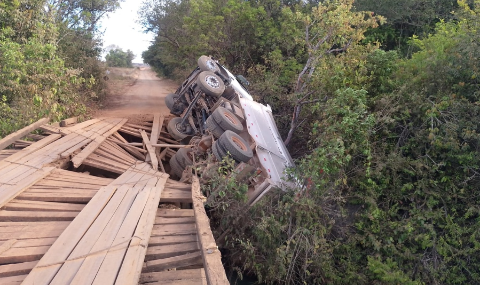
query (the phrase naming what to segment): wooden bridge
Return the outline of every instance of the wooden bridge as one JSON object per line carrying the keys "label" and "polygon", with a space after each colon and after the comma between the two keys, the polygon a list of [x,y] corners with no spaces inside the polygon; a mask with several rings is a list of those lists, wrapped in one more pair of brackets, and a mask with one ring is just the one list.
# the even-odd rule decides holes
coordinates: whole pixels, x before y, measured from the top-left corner
{"label": "wooden bridge", "polygon": [[[166,172],[169,164],[162,163],[175,154],[175,142],[169,136],[163,125],[168,119],[157,114],[149,116],[143,116],[143,120],[130,120],[123,118],[110,118],[96,119],[64,127],[48,125],[46,118],[0,140],[0,284],[184,284],[229,284],[205,212],[199,181],[195,176],[187,183],[172,180]],[[132,140],[140,141],[144,147],[136,147]],[[67,120],[64,125],[75,122]]]}

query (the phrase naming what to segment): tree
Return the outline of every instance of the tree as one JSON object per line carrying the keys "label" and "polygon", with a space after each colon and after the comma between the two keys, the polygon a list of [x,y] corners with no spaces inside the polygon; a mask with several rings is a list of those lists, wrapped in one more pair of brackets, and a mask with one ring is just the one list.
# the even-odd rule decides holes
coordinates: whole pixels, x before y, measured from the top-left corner
{"label": "tree", "polygon": [[105,58],[106,58],[107,65],[111,67],[132,67],[132,61],[135,57],[135,56],[131,50],[127,50],[126,52],[119,48],[114,48],[116,49],[111,49]]}

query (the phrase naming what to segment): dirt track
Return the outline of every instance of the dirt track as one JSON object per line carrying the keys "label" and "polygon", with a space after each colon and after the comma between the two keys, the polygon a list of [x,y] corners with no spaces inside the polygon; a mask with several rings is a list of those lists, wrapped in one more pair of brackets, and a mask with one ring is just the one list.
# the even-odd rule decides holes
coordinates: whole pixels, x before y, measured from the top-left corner
{"label": "dirt track", "polygon": [[133,115],[160,113],[164,115],[168,115],[169,111],[164,102],[165,97],[168,93],[172,93],[177,89],[177,84],[170,80],[158,78],[155,73],[149,68],[141,68],[138,72],[138,76],[131,86],[127,86],[124,90],[121,90],[109,95],[105,109],[99,111],[96,117],[104,116],[105,117],[129,117]]}

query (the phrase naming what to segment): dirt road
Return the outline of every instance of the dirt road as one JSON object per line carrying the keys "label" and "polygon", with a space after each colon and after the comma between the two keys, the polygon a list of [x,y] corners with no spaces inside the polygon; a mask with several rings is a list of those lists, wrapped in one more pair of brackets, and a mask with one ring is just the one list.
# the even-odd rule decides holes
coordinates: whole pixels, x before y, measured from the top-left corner
{"label": "dirt road", "polygon": [[141,68],[138,72],[138,77],[133,81],[133,85],[114,91],[114,93],[109,95],[105,109],[100,110],[96,115],[96,117],[129,117],[135,115],[159,113],[164,115],[168,115],[169,111],[164,102],[165,96],[169,93],[173,93],[179,85],[170,80],[158,78],[155,73],[149,68]]}

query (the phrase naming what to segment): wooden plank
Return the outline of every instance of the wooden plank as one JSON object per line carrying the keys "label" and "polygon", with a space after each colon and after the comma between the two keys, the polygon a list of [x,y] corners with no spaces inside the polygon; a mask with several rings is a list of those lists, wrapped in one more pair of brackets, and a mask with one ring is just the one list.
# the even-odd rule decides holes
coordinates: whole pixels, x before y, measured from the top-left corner
{"label": "wooden plank", "polygon": [[122,265],[115,284],[133,284],[138,283],[140,276],[144,260],[152,230],[157,210],[161,195],[161,193],[168,178],[168,174],[164,174],[157,183],[155,188],[152,189],[147,206],[142,215],[138,224]]}
{"label": "wooden plank", "polygon": [[197,241],[194,242],[177,244],[164,245],[156,246],[148,246],[148,248],[145,257],[145,261],[160,259],[177,256],[182,254],[191,253],[195,252],[199,250]]}
{"label": "wooden plank", "polygon": [[17,240],[17,242],[11,247],[18,248],[36,247],[43,246],[50,246],[55,242],[56,238],[38,238],[36,239],[31,239]]}
{"label": "wooden plank", "polygon": [[45,124],[48,123],[49,119],[47,118],[42,118],[36,122],[13,133],[7,136],[0,140],[0,150],[2,150],[7,147],[11,144],[15,142],[17,140],[25,136],[40,126]]}
{"label": "wooden plank", "polygon": [[19,159],[31,154],[44,147],[61,138],[61,134],[52,134],[33,144],[17,152],[6,159],[2,162],[0,162],[0,165],[4,164],[8,162],[14,162],[16,163]]}
{"label": "wooden plank", "polygon": [[86,128],[95,124],[103,120],[101,119],[91,119],[93,120],[88,120],[81,123],[79,123],[73,126],[66,128],[65,131],[72,132],[73,132]]}
{"label": "wooden plank", "polygon": [[112,142],[114,142],[120,146],[122,146],[125,150],[138,159],[142,161],[146,160],[145,159],[145,157],[141,152],[141,151],[136,148],[132,147],[128,147],[128,142],[117,132],[113,134],[112,138]]}
{"label": "wooden plank", "polygon": [[84,205],[80,204],[66,203],[59,203],[51,202],[35,201],[19,200],[15,199],[5,205],[3,209],[11,211],[65,211],[78,212],[83,209]]}
{"label": "wooden plank", "polygon": [[0,284],[5,285],[20,285],[24,279],[25,279],[26,275],[19,275],[15,276],[12,276],[8,277],[0,278]]}
{"label": "wooden plank", "polygon": [[107,140],[115,143],[121,146],[123,146],[129,149],[130,149],[144,153],[147,153],[147,150],[141,149],[137,147],[130,145],[126,143],[119,142],[112,139],[109,139]]}
{"label": "wooden plank", "polygon": [[15,185],[7,187],[0,192],[0,208],[6,205],[10,201],[20,194],[29,187],[48,175],[55,167],[47,167],[37,171],[26,179],[20,182]]}
{"label": "wooden plank", "polygon": [[161,201],[167,203],[192,203],[191,195],[192,194],[186,191],[172,191],[169,189],[171,191],[166,191],[162,194]]}
{"label": "wooden plank", "polygon": [[[25,262],[21,263],[2,265],[0,267],[0,277],[8,277],[13,276],[24,275],[28,274],[34,267],[38,262],[37,260],[35,261]],[[0,281],[1,283],[1,278]]]}
{"label": "wooden plank", "polygon": [[94,152],[108,137],[119,129],[128,120],[126,119],[122,119],[122,120],[101,136],[96,137],[94,141],[92,142],[86,147],[78,154],[74,157],[73,157],[71,161],[72,161],[75,168],[78,168],[88,156]]}
{"label": "wooden plank", "polygon": [[171,225],[154,225],[152,233],[153,236],[166,235],[187,235],[195,233],[197,233],[197,230],[195,224],[175,224]]}
{"label": "wooden plank", "polygon": [[197,242],[198,240],[197,236],[192,234],[192,235],[169,236],[152,236],[149,241],[149,246],[167,245],[172,244],[180,244],[193,242]]}
{"label": "wooden plank", "polygon": [[[56,275],[50,284],[71,284],[78,283],[78,278],[87,277],[90,272],[83,270],[78,270],[81,268],[85,269],[84,262],[97,260],[96,256],[84,258],[81,257],[110,247],[132,203],[136,196],[135,191],[130,191],[132,187],[125,185],[120,187],[99,216],[97,218],[85,235],[80,241],[61,268]],[[103,260],[103,256],[99,261],[100,265]],[[83,282],[85,285],[89,282]]]}
{"label": "wooden plank", "polygon": [[143,269],[143,273],[158,271],[162,271],[170,269],[175,268],[185,267],[193,265],[202,264],[202,255],[200,251],[196,251],[198,252],[190,253],[173,257],[156,260],[147,261]]}
{"label": "wooden plank", "polygon": [[190,209],[165,209],[159,208],[157,211],[157,217],[190,217],[194,216],[194,211]]}
{"label": "wooden plank", "polygon": [[192,180],[192,197],[195,216],[199,239],[200,241],[202,256],[208,284],[230,284],[226,276],[224,268],[221,259],[221,254],[217,247],[210,227],[210,223],[205,211],[203,200],[203,195],[201,194],[199,181],[197,177],[193,175]]}
{"label": "wooden plank", "polygon": [[116,191],[116,187],[112,186],[108,186],[100,189],[99,191],[58,238],[56,242],[52,245],[46,254],[42,258],[37,265],[24,280],[23,284],[33,284],[37,285],[49,283],[57,272],[61,265],[75,247],[80,239],[92,224],[104,208],[110,199]]}
{"label": "wooden plank", "polygon": [[70,194],[60,195],[56,193],[24,193],[16,197],[18,200],[39,201],[49,202],[66,203],[81,203],[86,204],[91,200],[94,195],[76,195]]}
{"label": "wooden plank", "polygon": [[156,144],[157,143],[161,128],[162,127],[164,118],[158,113],[156,113],[155,112],[154,117],[152,128],[150,139],[150,143],[152,144]]}
{"label": "wooden plank", "polygon": [[157,282],[168,281],[172,281],[179,280],[177,281],[186,280],[199,279],[206,278],[206,276],[203,268],[199,269],[192,269],[180,270],[170,271],[156,272],[146,273],[142,274],[140,279],[139,284]]}
{"label": "wooden plank", "polygon": [[66,127],[70,125],[75,124],[78,122],[78,117],[74,117],[66,119],[65,119],[61,121],[60,122],[60,127]]}
{"label": "wooden plank", "polygon": [[23,262],[35,261],[40,259],[48,250],[51,246],[41,246],[37,247],[17,248],[11,248],[4,252],[0,254],[0,264],[18,263]]}
{"label": "wooden plank", "polygon": [[155,220],[155,225],[159,225],[176,224],[186,224],[195,223],[195,218],[193,217],[189,217],[171,218],[161,217],[157,217]]}
{"label": "wooden plank", "polygon": [[[147,202],[151,192],[149,186],[143,190],[139,192],[129,212],[116,237],[113,244],[122,244],[130,242],[138,222]],[[92,284],[102,285],[105,284],[113,284],[116,278],[125,254],[127,250],[126,248],[117,249],[108,250],[108,252]]]}
{"label": "wooden plank", "polygon": [[55,212],[33,211],[8,211],[2,210],[4,211],[0,211],[0,220],[17,221],[71,221],[77,216],[77,212]]}
{"label": "wooden plank", "polygon": [[158,161],[155,152],[154,148],[152,147],[147,135],[145,131],[143,130],[142,129],[141,133],[143,140],[147,149],[148,153],[150,156],[152,167],[154,170],[158,170]]}
{"label": "wooden plank", "polygon": [[90,160],[89,161],[88,159],[84,161],[83,164],[84,165],[90,166],[95,168],[108,171],[114,173],[119,174],[123,174],[125,171],[126,170],[122,168],[118,168],[107,165],[105,165],[102,163],[96,161]]}
{"label": "wooden plank", "polygon": [[194,146],[192,145],[188,145],[172,144],[152,144],[152,147],[169,148],[191,148]]}

